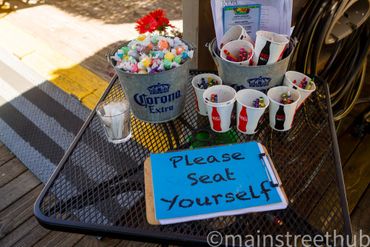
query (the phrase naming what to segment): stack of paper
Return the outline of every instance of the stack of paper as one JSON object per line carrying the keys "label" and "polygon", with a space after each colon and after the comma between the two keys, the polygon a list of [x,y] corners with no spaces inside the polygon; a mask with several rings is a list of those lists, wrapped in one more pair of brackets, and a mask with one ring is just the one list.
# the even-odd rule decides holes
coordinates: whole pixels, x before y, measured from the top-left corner
{"label": "stack of paper", "polygon": [[249,35],[255,40],[256,31],[261,30],[269,31],[290,36],[291,32],[292,6],[292,0],[254,0],[211,0],[211,4],[215,29],[216,33],[217,44],[220,45],[220,42],[223,35],[232,25],[240,25],[244,27]]}

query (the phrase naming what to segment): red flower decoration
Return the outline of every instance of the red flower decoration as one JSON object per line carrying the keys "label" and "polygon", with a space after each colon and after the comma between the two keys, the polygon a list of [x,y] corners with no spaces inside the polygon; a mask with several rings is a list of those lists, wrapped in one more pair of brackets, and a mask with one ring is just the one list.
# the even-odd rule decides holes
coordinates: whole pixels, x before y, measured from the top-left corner
{"label": "red flower decoration", "polygon": [[141,34],[146,33],[144,32],[149,32],[151,33],[156,30],[160,31],[164,31],[168,27],[174,27],[169,23],[169,19],[166,16],[165,12],[161,9],[158,9],[151,12],[147,15],[137,20],[136,30]]}
{"label": "red flower decoration", "polygon": [[158,25],[156,20],[151,15],[147,15],[137,20],[137,24],[135,28],[140,34],[147,33],[145,32],[150,32],[150,33],[156,30]]}

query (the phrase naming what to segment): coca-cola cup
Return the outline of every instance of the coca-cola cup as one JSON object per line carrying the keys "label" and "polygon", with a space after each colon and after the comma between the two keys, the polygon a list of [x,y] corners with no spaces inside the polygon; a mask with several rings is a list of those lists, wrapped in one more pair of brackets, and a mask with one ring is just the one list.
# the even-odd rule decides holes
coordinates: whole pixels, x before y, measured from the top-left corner
{"label": "coca-cola cup", "polygon": [[236,91],[232,87],[225,85],[216,85],[218,86],[213,86],[207,89],[206,90],[203,95],[203,99],[207,107],[207,112],[211,127],[212,130],[216,132],[227,132],[231,127],[231,117],[233,109],[234,104],[236,100]]}
{"label": "coca-cola cup", "polygon": [[[259,91],[252,89],[244,89],[237,92],[236,98],[237,104],[237,128],[241,133],[248,134],[255,134],[259,121],[267,107],[269,106],[269,100],[267,96],[263,93]],[[254,104],[258,102],[258,107]]]}
{"label": "coca-cola cup", "polygon": [[259,65],[273,64],[282,59],[283,54],[289,43],[289,39],[286,36],[271,32],[265,31],[256,31],[256,39],[254,51],[253,63],[258,66]]}
{"label": "coca-cola cup", "polygon": [[[300,107],[311,94],[316,90],[316,86],[314,82],[311,79],[311,78],[304,74],[296,71],[288,71],[285,73],[284,84],[284,85],[290,87],[299,91],[301,96],[301,97],[297,104],[297,108],[301,108]],[[309,87],[301,88],[308,83]]]}
{"label": "coca-cola cup", "polygon": [[[249,42],[245,40],[234,40],[224,45],[220,52],[220,55],[222,59],[228,62],[245,66],[248,66],[253,65],[253,58],[254,50],[253,45]],[[242,61],[238,61],[238,60],[233,61],[232,59],[239,59],[241,53],[240,52],[241,49],[244,49],[246,51],[247,55],[246,59]]]}
{"label": "coca-cola cup", "polygon": [[[267,95],[270,101],[269,111],[269,115],[270,125],[274,130],[281,131],[286,131],[291,129],[293,122],[298,103],[301,96],[300,95],[299,91],[295,90],[292,88],[285,86],[278,86],[270,89],[267,93]],[[281,103],[282,95],[284,94],[290,95],[291,103],[285,104]]]}
{"label": "coca-cola cup", "polygon": [[221,40],[221,42],[219,46],[220,49],[229,42],[231,41],[238,40],[245,40],[251,42],[249,43],[253,43],[253,42],[252,38],[248,35],[245,29],[240,25],[237,25],[230,27],[228,31],[224,34]]}
{"label": "coca-cola cup", "polygon": [[208,87],[218,85],[222,85],[222,79],[216,75],[214,74],[207,73],[203,74],[200,74],[192,78],[192,85],[194,89],[196,101],[196,109],[198,113],[204,116],[207,116],[207,108],[204,102],[203,98],[203,94]]}

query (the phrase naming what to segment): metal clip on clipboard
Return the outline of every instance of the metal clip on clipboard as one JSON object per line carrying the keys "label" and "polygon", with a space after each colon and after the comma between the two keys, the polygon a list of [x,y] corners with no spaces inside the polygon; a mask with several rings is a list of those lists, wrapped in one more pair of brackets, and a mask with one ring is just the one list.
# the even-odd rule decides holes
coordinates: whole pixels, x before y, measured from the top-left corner
{"label": "metal clip on clipboard", "polygon": [[[269,156],[264,153],[260,153],[259,156],[265,169],[267,175],[271,186],[273,187],[277,187],[281,185],[278,180],[276,175],[274,169],[268,169],[267,165],[264,159],[265,156],[268,160],[271,165],[272,163],[272,162]],[[271,170],[273,174],[270,174],[270,170]]]}

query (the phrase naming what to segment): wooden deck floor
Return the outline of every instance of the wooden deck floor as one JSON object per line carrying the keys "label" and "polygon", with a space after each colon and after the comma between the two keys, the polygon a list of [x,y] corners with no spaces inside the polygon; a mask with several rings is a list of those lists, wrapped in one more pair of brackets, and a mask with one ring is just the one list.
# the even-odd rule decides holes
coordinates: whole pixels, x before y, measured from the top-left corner
{"label": "wooden deck floor", "polygon": [[155,244],[127,241],[116,239],[104,238],[100,240],[93,236],[52,231],[46,229],[39,225],[36,219],[33,215],[33,205],[37,197],[43,188],[43,184],[0,142],[0,236],[0,247],[19,246],[37,246],[41,247],[48,246],[78,246],[82,247],[91,246],[152,246],[156,246]]}

